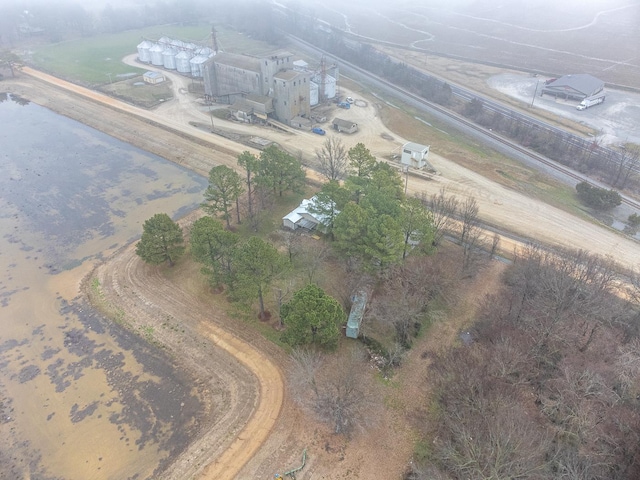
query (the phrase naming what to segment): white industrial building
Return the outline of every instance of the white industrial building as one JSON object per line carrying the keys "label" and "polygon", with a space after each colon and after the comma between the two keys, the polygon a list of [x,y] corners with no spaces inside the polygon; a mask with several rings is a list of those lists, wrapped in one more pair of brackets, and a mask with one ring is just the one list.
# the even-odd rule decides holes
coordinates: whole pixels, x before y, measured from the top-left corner
{"label": "white industrial building", "polygon": [[434,170],[427,159],[428,157],[430,146],[411,142],[405,143],[402,148],[401,159],[401,164],[412,168],[423,169],[426,167],[430,170]]}

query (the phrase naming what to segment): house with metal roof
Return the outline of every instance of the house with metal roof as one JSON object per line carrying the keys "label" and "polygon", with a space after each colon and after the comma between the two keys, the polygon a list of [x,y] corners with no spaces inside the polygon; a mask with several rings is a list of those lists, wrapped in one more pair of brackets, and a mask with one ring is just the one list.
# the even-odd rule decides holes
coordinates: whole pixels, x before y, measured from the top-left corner
{"label": "house with metal roof", "polygon": [[316,200],[316,196],[314,196],[310,199],[303,199],[299,206],[284,217],[283,218],[283,226],[291,230],[303,229],[310,230],[318,229],[324,231],[328,222],[328,219],[323,215],[310,211]]}
{"label": "house with metal roof", "polygon": [[545,94],[563,98],[580,100],[597,94],[604,89],[604,81],[588,74],[570,74],[551,81],[543,86],[541,95]]}

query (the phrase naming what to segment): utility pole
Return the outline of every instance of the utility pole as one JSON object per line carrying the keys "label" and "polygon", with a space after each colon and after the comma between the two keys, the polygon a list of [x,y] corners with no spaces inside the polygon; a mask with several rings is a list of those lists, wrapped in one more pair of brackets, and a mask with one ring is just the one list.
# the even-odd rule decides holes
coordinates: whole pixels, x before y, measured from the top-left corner
{"label": "utility pole", "polygon": [[531,108],[533,107],[534,103],[537,93],[540,81],[538,78],[536,85],[536,86],[532,100],[530,107]]}

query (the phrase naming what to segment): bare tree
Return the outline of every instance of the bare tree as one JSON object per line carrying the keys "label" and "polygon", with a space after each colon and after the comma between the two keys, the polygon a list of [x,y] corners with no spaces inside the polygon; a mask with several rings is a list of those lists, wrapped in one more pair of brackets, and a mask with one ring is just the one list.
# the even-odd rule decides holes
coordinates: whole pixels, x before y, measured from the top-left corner
{"label": "bare tree", "polygon": [[320,173],[329,180],[342,180],[346,174],[349,161],[346,148],[342,142],[338,137],[332,135],[327,138],[320,149],[316,150],[316,158],[318,162]]}
{"label": "bare tree", "polygon": [[346,359],[329,358],[317,352],[305,351],[295,351],[292,355],[292,366],[289,377],[295,400],[305,408],[313,412],[322,421],[330,425],[336,434],[349,435],[358,429],[365,429],[374,423],[379,405],[370,393],[368,366],[361,351],[353,349]]}
{"label": "bare tree", "polygon": [[433,218],[434,236],[433,245],[438,245],[445,234],[447,230],[451,230],[458,206],[458,200],[453,196],[447,196],[444,186],[439,192],[428,197],[424,193],[421,199],[423,204],[432,212]]}
{"label": "bare tree", "polygon": [[637,172],[638,168],[640,165],[640,149],[636,148],[628,148],[618,152],[614,157],[615,166],[611,183],[614,188],[624,189],[632,175]]}

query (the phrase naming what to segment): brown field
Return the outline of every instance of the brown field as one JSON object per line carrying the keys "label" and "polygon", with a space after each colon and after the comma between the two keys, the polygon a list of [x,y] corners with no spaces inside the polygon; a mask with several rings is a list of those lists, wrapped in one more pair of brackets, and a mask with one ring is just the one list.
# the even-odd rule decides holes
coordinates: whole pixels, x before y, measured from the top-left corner
{"label": "brown field", "polygon": [[640,82],[640,58],[637,53],[640,42],[640,31],[637,27],[640,17],[640,4],[620,0],[558,3],[547,0],[524,2],[503,2],[499,8],[491,8],[484,2],[449,2],[443,7],[434,6],[434,2],[430,2],[428,7],[412,2],[392,2],[379,6],[361,0],[347,3],[327,2],[324,10],[317,4],[315,13],[317,17],[353,34],[417,49],[455,56],[475,62],[487,62],[521,70],[553,75],[576,73],[588,73],[611,83],[637,87]]}

